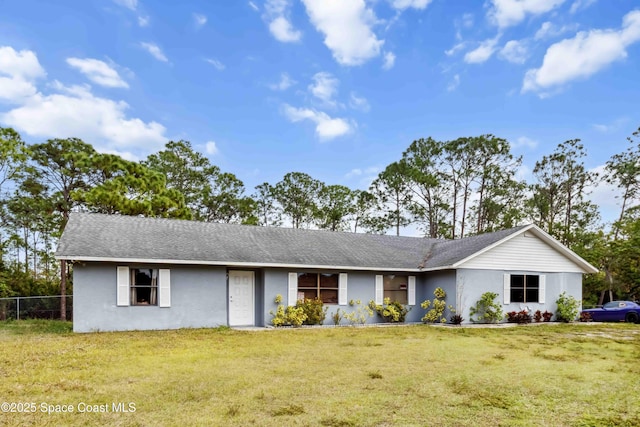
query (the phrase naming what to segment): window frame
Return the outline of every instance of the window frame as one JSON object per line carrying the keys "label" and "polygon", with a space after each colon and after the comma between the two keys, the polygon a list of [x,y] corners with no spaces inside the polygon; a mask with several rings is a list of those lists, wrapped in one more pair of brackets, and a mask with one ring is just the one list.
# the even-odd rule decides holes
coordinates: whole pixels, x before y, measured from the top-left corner
{"label": "window frame", "polygon": [[[133,267],[129,269],[129,293],[130,297],[129,304],[132,306],[151,306],[155,307],[159,306],[159,294],[160,268]],[[150,272],[150,279],[151,283],[147,285],[136,284],[137,271],[138,272],[146,271]],[[138,294],[138,289],[149,289],[149,302],[140,302],[140,297]]]}
{"label": "window frame", "polygon": [[[152,266],[146,265],[136,265],[134,266],[120,265],[116,267],[116,307],[142,306],[149,306],[163,308],[171,308],[171,269],[156,265]],[[138,288],[142,289],[144,287],[153,288],[152,284],[148,285],[135,285],[135,275],[136,270],[157,270],[155,289],[155,304],[142,304],[137,302],[132,296],[134,292],[133,289]],[[133,281],[135,288],[130,287]],[[149,300],[151,296],[152,291],[149,291]]]}
{"label": "window frame", "polygon": [[[538,274],[509,274],[509,299],[510,303],[521,303],[523,304],[540,303],[540,293],[542,289],[541,283],[542,279],[541,280],[542,275]],[[534,290],[536,291],[536,296],[532,301],[529,297],[529,292]],[[514,279],[517,280],[522,279],[522,286],[514,286]],[[521,300],[515,298],[521,292],[522,296]],[[529,285],[529,281],[533,282],[535,277],[535,285]]]}
{"label": "window frame", "polygon": [[[381,276],[383,276],[382,282],[383,302],[386,298],[390,298],[391,301],[397,301],[401,304],[405,305],[409,305],[409,290],[410,274],[385,274]],[[398,288],[390,288],[391,282],[398,279],[404,279],[404,290],[402,287],[402,283],[398,283]],[[403,298],[399,299],[397,297],[397,293],[403,292]],[[393,292],[394,297],[389,297]]]}
{"label": "window frame", "polygon": [[[320,299],[325,305],[339,305],[340,301],[340,273],[334,272],[305,271],[305,272],[296,272],[296,300],[306,299]],[[300,286],[300,278],[304,276],[311,276],[315,275],[315,286]],[[327,286],[326,281],[324,284],[322,278],[326,278],[331,277],[335,282],[335,286]],[[307,295],[307,291],[312,291],[316,294],[311,298]],[[327,297],[323,298],[323,290],[325,295],[335,293],[335,297]],[[300,298],[302,292],[303,298]]]}

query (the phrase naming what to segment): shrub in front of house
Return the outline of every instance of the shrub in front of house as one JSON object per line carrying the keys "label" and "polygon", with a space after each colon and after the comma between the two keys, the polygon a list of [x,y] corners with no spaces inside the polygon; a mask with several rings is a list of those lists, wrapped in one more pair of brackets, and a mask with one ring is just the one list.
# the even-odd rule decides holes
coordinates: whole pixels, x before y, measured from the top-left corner
{"label": "shrub in front of house", "polygon": [[584,312],[580,313],[580,319],[579,317],[580,322],[590,322],[592,321],[592,317],[590,313],[588,312]]}
{"label": "shrub in front of house", "polygon": [[276,312],[270,311],[269,313],[274,316],[271,322],[273,326],[277,327],[284,326],[289,326],[300,327],[307,319],[307,315],[305,312],[304,308],[296,304],[296,306],[287,306],[286,308],[281,304],[282,300],[282,296],[279,294],[275,297],[274,302],[278,304]]}
{"label": "shrub in front of house", "polygon": [[[507,322],[512,323],[524,324],[531,323],[532,317],[527,311],[523,310],[518,312],[516,311],[507,312],[506,314]],[[542,317],[540,313],[540,318]],[[539,314],[539,309],[538,312]]]}
{"label": "shrub in front of house", "polygon": [[557,306],[556,316],[556,320],[562,322],[571,322],[575,321],[578,316],[580,303],[572,296],[565,293],[567,292],[563,292],[559,297],[556,302]]}
{"label": "shrub in front of house", "polygon": [[410,310],[398,301],[391,301],[390,298],[385,298],[382,305],[377,305],[374,301],[370,301],[369,306],[375,312],[384,319],[385,322],[396,323],[402,323],[405,321],[406,315]]}
{"label": "shrub in front of house", "polygon": [[[425,310],[431,308],[421,319],[424,323],[433,323],[437,322],[446,323],[446,319],[444,316],[444,312],[446,308],[445,297],[446,299],[446,292],[441,288],[439,287],[435,289],[434,294],[435,298],[434,298],[433,302],[430,300],[426,300],[421,303],[421,307]],[[449,310],[455,311],[451,305]]]}
{"label": "shrub in front of house", "polygon": [[306,318],[303,322],[304,325],[322,325],[326,317],[328,307],[324,307],[323,302],[319,298],[311,299],[298,300],[295,306],[301,308],[306,316]]}
{"label": "shrub in front of house", "polygon": [[535,314],[534,314],[533,318],[537,324],[538,323],[541,322],[543,317],[542,316],[542,312],[540,310],[536,310]]}
{"label": "shrub in front of house", "polygon": [[366,323],[367,319],[373,316],[374,312],[372,308],[371,309],[371,304],[362,306],[361,300],[353,300],[353,299],[348,302],[351,307],[355,307],[355,310],[345,313],[343,317],[353,326],[358,324],[362,325]]}
{"label": "shrub in front of house", "polygon": [[[503,319],[502,306],[495,300],[498,296],[498,294],[491,292],[485,292],[476,303],[476,305],[470,308],[471,321],[475,323],[496,323]],[[472,317],[474,316],[478,317],[475,319]]]}
{"label": "shrub in front of house", "polygon": [[461,325],[464,320],[463,316],[459,314],[454,314],[450,317],[449,322],[455,325]]}

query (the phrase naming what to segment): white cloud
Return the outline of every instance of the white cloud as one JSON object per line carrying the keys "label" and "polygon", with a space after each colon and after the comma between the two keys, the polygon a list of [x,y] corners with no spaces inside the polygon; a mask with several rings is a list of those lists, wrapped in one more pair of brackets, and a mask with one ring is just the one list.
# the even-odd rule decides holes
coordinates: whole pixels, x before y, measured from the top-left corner
{"label": "white cloud", "polygon": [[259,8],[258,7],[254,2],[250,1],[248,3],[251,8],[255,11],[259,11]]}
{"label": "white cloud", "polygon": [[349,178],[357,176],[361,176],[363,172],[361,169],[357,168],[353,169],[345,175],[345,177]]}
{"label": "white cloud", "polygon": [[525,19],[526,15],[540,15],[549,12],[562,4],[566,0],[491,0],[492,6],[488,13],[489,19],[496,25],[501,28],[517,25]]}
{"label": "white cloud", "polygon": [[337,93],[339,82],[333,75],[327,72],[317,72],[312,78],[314,82],[308,86],[308,88],[312,95],[329,105],[335,106],[335,102],[333,98]]}
{"label": "white cloud", "polygon": [[515,143],[512,144],[512,148],[516,148],[523,147],[531,149],[535,149],[538,145],[538,141],[532,139],[524,136],[522,136],[517,138]]}
{"label": "white cloud", "polygon": [[46,75],[46,71],[40,65],[36,55],[31,51],[26,50],[18,51],[9,46],[0,47],[0,73],[12,76],[20,77],[26,79],[33,79],[47,76]]}
{"label": "white cloud", "polygon": [[517,64],[524,64],[529,55],[528,48],[526,42],[520,41],[512,40],[507,42],[501,50],[499,56],[509,62]]}
{"label": "white cloud", "polygon": [[473,14],[469,13],[464,13],[462,19],[462,23],[463,27],[467,28],[471,28],[473,26],[474,20]]}
{"label": "white cloud", "polygon": [[274,37],[278,40],[282,42],[296,42],[300,40],[303,34],[299,31],[294,29],[292,25],[287,18],[280,16],[271,21],[269,28]]}
{"label": "white cloud", "polygon": [[116,70],[106,63],[97,59],[85,58],[67,58],[66,62],[72,67],[78,70],[86,76],[91,81],[101,86],[117,88],[129,88],[128,84],[121,78]]}
{"label": "white cloud", "polygon": [[552,29],[553,25],[550,21],[547,21],[543,23],[534,36],[534,40],[539,40],[545,38],[551,31],[551,27]]}
{"label": "white cloud", "polygon": [[135,11],[137,8],[138,1],[136,0],[113,0],[115,3],[125,7],[133,11]]}
{"label": "white cloud", "polygon": [[210,155],[216,155],[219,151],[217,146],[215,142],[213,141],[208,141],[205,145],[206,153]]}
{"label": "white cloud", "polygon": [[454,91],[459,86],[460,82],[460,78],[459,74],[455,74],[452,80],[447,87],[447,91]]}
{"label": "white cloud", "polygon": [[391,3],[394,8],[398,10],[403,10],[409,8],[420,9],[425,9],[432,0],[391,0]]}
{"label": "white cloud", "polygon": [[277,83],[269,85],[269,86],[272,90],[276,90],[283,91],[296,84],[297,82],[290,77],[287,72],[283,72],[280,77],[280,81]]}
{"label": "white cloud", "polygon": [[138,16],[138,25],[141,27],[146,27],[149,25],[150,21],[150,17],[148,16]]}
{"label": "white cloud", "polygon": [[578,28],[577,24],[570,25],[566,25],[559,27],[548,21],[545,21],[537,31],[534,36],[534,40],[538,40],[556,37],[566,32],[574,31]]}
{"label": "white cloud", "polygon": [[499,41],[500,35],[498,35],[494,38],[485,40],[475,49],[466,53],[464,57],[464,61],[471,64],[480,63],[484,63],[492,56],[496,49],[497,42]]}
{"label": "white cloud", "polygon": [[352,131],[352,126],[347,120],[340,118],[332,118],[323,112],[305,108],[296,108],[284,103],[283,109],[283,113],[287,119],[294,123],[304,120],[310,120],[316,124],[315,132],[321,140],[329,140],[347,134]]}
{"label": "white cloud", "polygon": [[370,59],[378,56],[385,40],[379,40],[370,28],[377,20],[372,10],[368,8],[364,0],[345,0],[337,1],[315,0],[302,0],[306,7],[306,10],[311,22],[319,32],[323,33],[325,37],[324,42],[331,52],[335,60],[341,65],[352,66],[361,65]]}
{"label": "white cloud", "polygon": [[570,11],[572,14],[576,13],[589,7],[597,1],[598,0],[575,0],[571,6]]}
{"label": "white cloud", "polygon": [[544,57],[542,67],[528,70],[525,76],[521,92],[534,91],[545,95],[544,91],[550,88],[555,88],[577,78],[587,78],[614,62],[627,57],[626,47],[640,40],[640,10],[635,10],[624,16],[621,30],[595,30],[579,32],[574,38],[563,40],[549,47]]}
{"label": "white cloud", "polygon": [[302,37],[302,32],[295,29],[290,21],[290,16],[291,0],[267,0],[265,4],[265,13],[263,17],[269,24],[269,29],[271,33],[278,41],[285,42],[298,42]]}
{"label": "white cloud", "polygon": [[364,112],[368,112],[370,109],[370,105],[366,98],[362,97],[358,97],[355,92],[351,92],[350,95],[349,105],[352,109],[359,110]]}
{"label": "white cloud", "polygon": [[19,103],[24,99],[34,95],[37,91],[37,90],[34,84],[21,78],[9,77],[4,77],[0,76],[0,99],[10,103]]}
{"label": "white cloud", "polygon": [[166,141],[164,126],[156,122],[146,123],[137,118],[127,118],[125,112],[129,107],[127,103],[94,96],[90,91],[90,86],[65,86],[55,81],[52,86],[56,93],[45,95],[38,93],[28,99],[20,106],[0,115],[0,121],[18,129],[32,136],[48,138],[65,138],[71,136],[78,137],[99,147],[106,149],[120,149],[145,147],[150,148],[160,147]]}
{"label": "white cloud", "polygon": [[593,124],[592,127],[598,131],[604,133],[606,133],[619,130],[620,128],[628,123],[628,120],[625,116],[620,118],[616,119],[608,124],[598,123],[600,124]]}
{"label": "white cloud", "polygon": [[0,48],[0,100],[4,100],[12,103],[19,103],[26,98],[35,95],[37,91],[35,84],[35,80],[46,76],[46,72],[41,66],[35,54],[31,51],[25,50],[17,51],[7,45]]}
{"label": "white cloud", "polygon": [[146,50],[155,58],[160,61],[164,62],[168,62],[168,58],[166,57],[162,51],[156,44],[152,43],[140,42],[140,46]]}
{"label": "white cloud", "polygon": [[[138,150],[142,147],[154,150],[160,148],[166,141],[164,126],[156,122],[145,122],[138,118],[127,117],[128,103],[95,96],[88,85],[78,86],[66,86],[56,81],[49,84],[50,94],[44,94],[36,89],[37,80],[46,76],[46,72],[40,65],[34,52],[25,50],[18,52],[9,47],[1,47],[0,52],[0,76],[5,75],[30,85],[30,91],[22,93],[22,97],[12,99],[18,106],[0,113],[0,123],[13,127],[25,134],[36,137],[55,138],[79,137],[92,144],[100,151],[127,153],[131,150]],[[6,93],[0,81],[0,96]]]}
{"label": "white cloud", "polygon": [[219,71],[223,71],[226,67],[223,63],[215,59],[205,58],[205,61],[212,65]]}
{"label": "white cloud", "polygon": [[207,18],[204,14],[193,13],[193,15],[194,23],[197,29],[202,28],[207,22]]}
{"label": "white cloud", "polygon": [[366,189],[370,187],[371,183],[376,179],[382,168],[376,166],[372,166],[364,169],[360,168],[355,168],[345,174],[345,177],[349,179],[354,178],[358,178],[357,181],[362,188]]}
{"label": "white cloud", "polygon": [[384,55],[384,60],[382,68],[385,70],[390,70],[395,65],[395,61],[396,57],[394,53],[390,52],[386,52]]}
{"label": "white cloud", "polygon": [[467,42],[460,42],[455,45],[450,49],[445,51],[444,53],[448,56],[452,56],[453,55],[457,52],[465,48],[467,44]]}

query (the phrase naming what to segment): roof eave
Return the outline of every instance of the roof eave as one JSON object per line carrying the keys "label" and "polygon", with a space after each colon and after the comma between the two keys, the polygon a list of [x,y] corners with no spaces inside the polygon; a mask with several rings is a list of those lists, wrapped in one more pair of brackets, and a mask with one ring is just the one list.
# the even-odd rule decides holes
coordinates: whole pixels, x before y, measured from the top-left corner
{"label": "roof eave", "polygon": [[362,271],[370,271],[411,272],[416,273],[425,271],[429,269],[370,266],[350,266],[310,264],[278,263],[245,262],[223,261],[195,260],[160,259],[140,258],[100,257],[76,256],[66,255],[56,255],[56,259],[61,260],[84,262],[104,262],[117,263],[140,264],[162,264],[185,265],[202,265],[252,268],[267,268],[316,269],[339,270]]}

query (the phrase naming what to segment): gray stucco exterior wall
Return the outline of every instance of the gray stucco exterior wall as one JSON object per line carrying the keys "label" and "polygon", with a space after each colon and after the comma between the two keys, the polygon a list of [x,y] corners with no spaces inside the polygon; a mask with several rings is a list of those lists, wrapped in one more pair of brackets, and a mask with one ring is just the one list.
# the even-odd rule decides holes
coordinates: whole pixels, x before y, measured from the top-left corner
{"label": "gray stucco exterior wall", "polygon": [[[553,273],[522,271],[509,271],[466,269],[458,269],[456,275],[457,290],[462,295],[461,302],[462,312],[466,323],[471,321],[469,311],[481,297],[484,292],[493,292],[499,295],[497,301],[501,304],[503,312],[520,311],[526,306],[533,314],[536,310],[547,311],[554,313],[557,309],[556,301],[562,292],[573,297],[580,302],[582,301],[582,273]],[[516,274],[546,275],[545,303],[513,303],[503,304],[504,284],[504,273]]]}
{"label": "gray stucco exterior wall", "polygon": [[[361,305],[339,305],[335,304],[327,305],[328,309],[324,324],[329,326],[334,324],[332,316],[339,309],[344,313],[356,312],[360,308],[362,312],[371,300],[375,300],[375,275],[384,273],[348,271],[347,301],[360,301]],[[273,317],[269,311],[276,312],[277,306],[274,302],[275,295],[280,294],[283,298],[283,304],[287,305],[288,279],[288,272],[302,272],[307,270],[273,269],[263,269],[264,283],[264,301],[262,325],[270,325]],[[406,316],[406,322],[419,322],[425,311],[420,307],[420,303],[426,298],[426,277],[422,274],[416,274],[416,303]],[[374,312],[373,316],[367,318],[366,323],[379,323],[383,320]],[[343,319],[341,324],[349,324],[348,320]],[[332,273],[338,273],[341,271],[326,271]],[[450,282],[456,282],[453,275]],[[392,274],[388,271],[383,274]]]}
{"label": "gray stucco exterior wall", "polygon": [[[117,266],[123,264],[99,263],[75,263],[73,271],[74,281],[73,327],[75,332],[166,329],[201,327],[214,327],[227,324],[227,289],[226,268],[216,267],[182,266],[160,266],[171,270],[171,307],[145,306],[116,306],[117,288]],[[131,268],[149,268],[158,266],[140,265],[130,265]]]}
{"label": "gray stucco exterior wall", "polygon": [[[74,332],[166,329],[212,327],[228,324],[228,295],[227,272],[233,268],[205,266],[171,265],[152,266],[130,264],[129,268],[169,268],[171,272],[171,307],[147,306],[117,306],[117,267],[122,264],[89,262],[74,264]],[[582,273],[547,273],[520,271],[506,271],[471,269],[458,269],[420,273],[416,274],[416,301],[407,315],[406,322],[420,322],[426,311],[419,306],[422,301],[434,299],[433,291],[440,286],[446,293],[446,304],[454,306],[468,324],[471,320],[469,310],[480,298],[482,294],[489,291],[497,293],[503,312],[522,310],[523,303],[503,304],[503,273],[520,274],[544,274],[546,278],[545,303],[526,303],[527,307],[534,312],[538,310],[555,312],[557,308],[555,301],[563,291],[581,301],[582,291]],[[255,325],[260,326],[270,325],[273,316],[269,313],[277,308],[274,299],[277,294],[283,295],[283,305],[287,303],[289,269],[267,268],[254,270],[255,280]],[[350,313],[367,306],[369,302],[375,299],[375,282],[376,272],[362,272],[352,271],[348,273],[347,301],[360,300],[361,305],[326,305],[328,309],[324,325],[333,325],[332,315],[339,309],[344,313]],[[375,313],[367,319],[367,323],[379,323],[383,320]],[[443,316],[448,320],[452,314],[448,308]],[[344,318],[340,324],[349,324]]]}
{"label": "gray stucco exterior wall", "polygon": [[[448,322],[452,314],[451,310],[447,307],[452,306],[457,310],[458,305],[457,301],[458,297],[456,290],[456,275],[455,270],[444,270],[440,271],[426,272],[423,279],[425,283],[424,290],[424,294],[419,301],[429,300],[433,302],[435,298],[434,291],[439,287],[443,289],[446,293],[445,302],[447,306],[443,315]],[[421,309],[423,317],[429,309],[425,310]]]}

